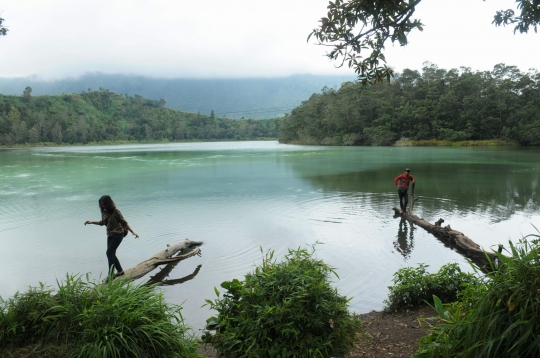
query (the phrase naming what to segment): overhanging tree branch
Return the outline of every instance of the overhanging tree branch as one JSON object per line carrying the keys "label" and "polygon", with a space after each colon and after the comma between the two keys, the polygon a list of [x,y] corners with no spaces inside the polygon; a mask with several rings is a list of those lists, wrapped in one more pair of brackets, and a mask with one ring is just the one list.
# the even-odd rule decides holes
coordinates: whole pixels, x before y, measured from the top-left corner
{"label": "overhanging tree branch", "polygon": [[[423,25],[420,20],[411,18],[422,0],[391,0],[379,1],[357,0],[336,0],[329,2],[327,16],[320,19],[320,26],[313,30],[308,37],[308,41],[313,37],[318,45],[334,47],[331,51],[327,52],[326,56],[335,61],[339,59],[341,63],[335,67],[340,67],[347,63],[349,67],[354,69],[362,83],[375,83],[385,80],[389,81],[393,74],[392,69],[386,66],[386,60],[383,54],[386,42],[389,38],[393,43],[398,41],[401,46],[406,46],[409,33],[416,29],[423,31]],[[540,19],[540,0],[516,0],[520,15],[516,16],[513,10],[500,11],[496,13],[493,23],[497,26],[503,25],[516,24],[514,31],[527,32],[532,27],[536,33]]]}

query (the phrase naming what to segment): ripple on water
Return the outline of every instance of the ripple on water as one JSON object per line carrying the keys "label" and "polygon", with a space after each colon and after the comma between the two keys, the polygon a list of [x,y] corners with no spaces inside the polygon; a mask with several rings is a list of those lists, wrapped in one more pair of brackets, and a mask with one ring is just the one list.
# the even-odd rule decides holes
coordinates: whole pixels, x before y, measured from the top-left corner
{"label": "ripple on water", "polygon": [[[119,249],[121,264],[131,267],[171,244],[187,238],[204,242],[202,256],[182,262],[170,276],[175,279],[190,273],[201,262],[203,267],[196,279],[179,287],[164,288],[168,299],[180,305],[187,299],[186,313],[191,317],[209,316],[199,310],[205,298],[214,298],[213,287],[224,281],[242,277],[263,261],[259,247],[275,250],[275,256],[279,261],[289,248],[304,247],[317,241],[325,242],[317,250],[317,256],[336,268],[340,278],[334,283],[341,293],[353,298],[351,308],[359,313],[381,308],[394,272],[401,267],[427,262],[434,271],[440,264],[461,258],[420,228],[406,224],[407,231],[400,229],[400,218],[393,218],[392,206],[397,206],[396,192],[377,192],[381,187],[365,181],[365,192],[356,191],[354,183],[346,183],[348,176],[332,179],[333,172],[340,173],[356,168],[372,170],[356,160],[357,156],[342,155],[344,150],[351,153],[388,152],[385,148],[332,148],[289,146],[262,143],[185,143],[187,144],[60,148],[28,151],[45,157],[24,161],[23,156],[17,158],[17,168],[8,168],[0,174],[0,242],[0,269],[14,275],[0,289],[3,296],[8,285],[21,289],[39,280],[51,283],[67,271],[92,272],[98,277],[106,265],[105,250],[106,242],[105,227],[83,226],[84,221],[99,219],[96,192],[107,191],[115,198],[124,197],[117,204],[132,227],[142,237],[137,241],[129,234]],[[506,206],[487,196],[474,207],[462,204],[463,198],[457,199],[437,197],[439,191],[434,190],[432,196],[421,197],[416,213],[430,222],[442,217],[451,225],[478,242],[477,236],[499,239],[508,226],[527,219],[516,207],[516,191],[510,192]],[[329,174],[323,181],[312,181],[306,172]],[[182,170],[203,165],[212,165],[221,170]],[[535,195],[522,203],[533,212]],[[335,159],[336,163],[321,169],[319,163]],[[111,175],[105,169],[118,166],[122,170]],[[182,152],[182,156],[164,155],[163,152]],[[33,174],[29,177],[14,178],[13,174]],[[45,156],[72,157],[69,161]],[[118,176],[128,178],[118,186]],[[502,222],[490,222],[493,217],[500,218]],[[23,196],[26,191],[39,195]],[[142,171],[145,176],[131,176]],[[505,226],[504,220],[515,220]],[[531,211],[533,221],[538,216]],[[37,161],[41,167],[33,167]]]}

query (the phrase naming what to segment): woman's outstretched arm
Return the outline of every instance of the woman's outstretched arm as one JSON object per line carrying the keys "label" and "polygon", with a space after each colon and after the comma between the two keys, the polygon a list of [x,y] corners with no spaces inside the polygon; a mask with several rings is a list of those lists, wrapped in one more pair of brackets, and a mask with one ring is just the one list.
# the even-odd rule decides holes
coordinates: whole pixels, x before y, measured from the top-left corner
{"label": "woman's outstretched arm", "polygon": [[139,238],[139,236],[136,232],[135,233],[132,229],[126,221],[126,228],[136,237],[134,238]]}
{"label": "woman's outstretched arm", "polygon": [[98,225],[102,225],[102,222],[100,221],[92,221],[88,220],[86,221],[85,221],[84,225],[91,224]]}

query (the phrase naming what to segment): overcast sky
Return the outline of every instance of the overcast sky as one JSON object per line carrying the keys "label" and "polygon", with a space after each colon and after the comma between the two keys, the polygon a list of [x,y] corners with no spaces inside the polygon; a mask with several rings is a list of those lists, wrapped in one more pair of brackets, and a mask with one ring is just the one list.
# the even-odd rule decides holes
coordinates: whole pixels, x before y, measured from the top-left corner
{"label": "overcast sky", "polygon": [[[47,79],[81,75],[87,72],[128,73],[158,77],[260,77],[283,76],[302,73],[323,74],[354,74],[349,68],[336,69],[331,61],[324,57],[325,48],[306,42],[308,35],[326,13],[327,0],[79,0],[3,0],[0,4],[0,14],[9,30],[8,35],[0,38],[0,77],[9,77],[35,75]],[[514,0],[424,0],[418,7],[415,14],[425,25],[425,31],[409,35],[409,46],[402,48],[388,44],[387,59],[390,66],[399,71],[405,68],[421,69],[423,61],[430,61],[445,69],[465,66],[477,70],[491,70],[496,63],[518,66],[523,72],[532,67],[539,68],[540,48],[540,35],[533,32],[525,35],[513,34],[513,28],[495,28],[491,23],[495,10],[505,9],[514,6]]]}

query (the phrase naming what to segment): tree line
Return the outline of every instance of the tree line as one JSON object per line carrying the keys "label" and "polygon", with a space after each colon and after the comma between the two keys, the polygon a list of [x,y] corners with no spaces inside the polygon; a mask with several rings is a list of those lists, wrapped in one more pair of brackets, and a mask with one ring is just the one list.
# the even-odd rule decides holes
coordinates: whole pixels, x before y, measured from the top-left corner
{"label": "tree line", "polygon": [[322,93],[314,94],[284,118],[278,139],[283,143],[319,144],[328,145],[391,145],[401,138],[417,140],[446,140],[450,141],[499,139],[516,141],[523,145],[540,145],[540,74],[536,69],[523,73],[516,66],[496,65],[492,71],[473,71],[469,68],[445,70],[431,63],[425,63],[422,72],[406,69],[390,83],[384,81],[372,86],[366,86],[361,83],[345,82],[338,90],[323,88]]}
{"label": "tree line", "polygon": [[26,87],[21,97],[0,95],[0,145],[49,143],[68,144],[111,141],[208,140],[239,140],[277,138],[277,119],[257,120],[250,119],[236,120],[223,117],[219,118],[212,113],[208,115],[184,112],[165,107],[165,100],[150,100],[138,95],[120,95],[103,88],[96,91],[89,89],[79,94],[67,94],[52,96],[31,96],[31,87]]}
{"label": "tree line", "polygon": [[275,118],[289,112],[312,94],[319,91],[323,86],[333,87],[355,79],[354,74],[344,75],[294,75],[286,77],[260,78],[221,78],[207,79],[185,78],[152,78],[139,75],[87,73],[78,77],[45,81],[32,77],[0,77],[0,93],[7,95],[19,95],[26,86],[32,87],[32,95],[60,95],[64,93],[78,93],[88,88],[97,89],[101,87],[108,88],[111,92],[133,96],[137,94],[154,100],[165,99],[167,107],[183,111],[208,114],[214,109],[216,116],[234,119],[248,118],[257,119]]}

